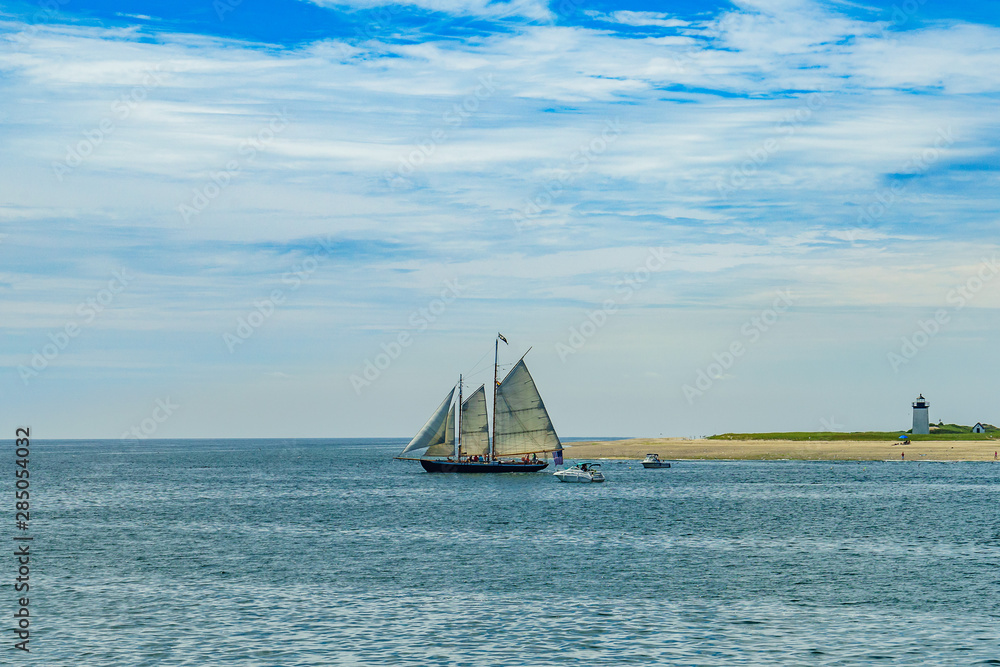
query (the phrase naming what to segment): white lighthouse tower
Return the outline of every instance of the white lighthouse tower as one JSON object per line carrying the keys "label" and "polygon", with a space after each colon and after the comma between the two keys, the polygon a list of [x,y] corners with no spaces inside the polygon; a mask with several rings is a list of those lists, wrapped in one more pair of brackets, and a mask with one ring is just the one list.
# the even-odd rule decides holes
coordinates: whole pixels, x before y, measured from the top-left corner
{"label": "white lighthouse tower", "polygon": [[921,394],[916,401],[912,403],[913,412],[912,434],[929,434],[929,417],[928,413],[929,403]]}

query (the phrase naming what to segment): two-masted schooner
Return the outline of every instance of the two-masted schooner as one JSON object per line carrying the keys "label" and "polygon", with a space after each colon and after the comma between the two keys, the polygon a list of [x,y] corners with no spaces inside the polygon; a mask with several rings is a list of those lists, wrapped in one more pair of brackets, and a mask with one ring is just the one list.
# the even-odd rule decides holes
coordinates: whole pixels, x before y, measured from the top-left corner
{"label": "two-masted schooner", "polygon": [[481,386],[463,401],[461,377],[426,423],[396,458],[407,460],[418,460],[427,472],[489,473],[534,472],[544,469],[549,463],[537,455],[552,452],[557,463],[561,460],[562,446],[533,380],[522,357],[502,380],[498,380],[498,360],[499,340],[507,341],[498,333],[495,348],[492,439],[488,422],[485,386]]}

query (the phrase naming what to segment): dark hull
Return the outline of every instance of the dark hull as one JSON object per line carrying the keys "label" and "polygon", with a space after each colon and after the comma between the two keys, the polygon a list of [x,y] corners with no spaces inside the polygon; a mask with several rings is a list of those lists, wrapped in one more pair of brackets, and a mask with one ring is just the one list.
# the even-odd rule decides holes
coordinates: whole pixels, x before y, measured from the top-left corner
{"label": "dark hull", "polygon": [[425,459],[420,459],[420,463],[427,472],[474,473],[514,473],[537,472],[547,467],[548,463],[543,461],[531,463],[501,463],[495,462],[491,463],[479,462],[453,462]]}

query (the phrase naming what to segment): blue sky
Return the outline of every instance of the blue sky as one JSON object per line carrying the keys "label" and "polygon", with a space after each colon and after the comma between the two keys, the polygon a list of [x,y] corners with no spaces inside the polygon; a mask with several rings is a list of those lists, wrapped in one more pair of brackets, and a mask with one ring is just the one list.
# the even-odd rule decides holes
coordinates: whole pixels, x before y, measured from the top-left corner
{"label": "blue sky", "polygon": [[511,340],[505,362],[525,351],[558,430],[563,436],[696,435],[737,430],[850,430],[906,428],[917,392],[931,399],[931,420],[1000,423],[992,372],[1000,328],[997,268],[1000,12],[992,3],[753,1],[742,2],[624,3],[459,0],[112,3],[66,0],[57,12],[29,2],[0,6],[0,341],[4,423],[32,425],[39,437],[116,437],[138,428],[143,437],[283,437],[410,436],[462,373],[486,382],[495,331]]}

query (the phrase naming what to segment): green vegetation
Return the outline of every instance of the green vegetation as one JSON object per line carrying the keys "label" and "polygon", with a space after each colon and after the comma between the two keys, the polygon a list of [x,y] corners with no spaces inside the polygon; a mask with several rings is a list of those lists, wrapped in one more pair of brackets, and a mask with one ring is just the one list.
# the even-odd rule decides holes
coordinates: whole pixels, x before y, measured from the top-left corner
{"label": "green vegetation", "polygon": [[[935,434],[972,434],[972,427],[954,424],[944,424],[939,421],[939,424],[930,426],[932,435]],[[996,434],[1000,429],[990,424],[983,424],[987,434]]]}
{"label": "green vegetation", "polygon": [[710,436],[709,439],[720,440],[779,440],[802,441],[812,440],[835,441],[897,441],[900,435],[907,435],[911,441],[958,440],[988,440],[1000,437],[1000,429],[985,423],[986,433],[972,433],[972,427],[953,424],[931,425],[931,433],[927,435],[912,435],[909,431],[877,432],[784,432],[762,433],[728,433]]}

